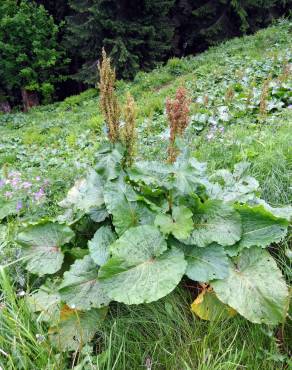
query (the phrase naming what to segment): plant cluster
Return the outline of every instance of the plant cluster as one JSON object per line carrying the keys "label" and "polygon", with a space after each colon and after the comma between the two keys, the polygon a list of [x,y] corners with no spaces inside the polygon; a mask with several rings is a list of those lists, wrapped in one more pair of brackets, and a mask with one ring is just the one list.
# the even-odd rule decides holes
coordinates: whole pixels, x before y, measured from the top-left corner
{"label": "plant cluster", "polygon": [[[185,150],[172,164],[145,161],[134,163],[131,168],[123,169],[123,153],[120,146],[102,148],[97,166],[84,179],[78,180],[60,205],[67,210],[63,216],[53,220],[43,219],[36,223],[26,225],[19,231],[16,241],[22,248],[22,256],[25,260],[27,270],[40,276],[49,276],[46,283],[29,298],[33,310],[39,313],[42,320],[50,322],[49,334],[53,342],[62,349],[77,349],[92,338],[98,328],[98,323],[105,318],[108,304],[113,301],[131,305],[156,301],[173,291],[185,276],[202,285],[202,292],[192,305],[193,311],[202,319],[213,319],[221,315],[226,316],[238,313],[254,323],[276,324],[285,320],[288,307],[288,289],[277,265],[267,249],[272,243],[280,241],[286,235],[291,211],[287,208],[273,208],[256,196],[258,185],[257,181],[245,174],[248,166],[244,163],[238,164],[232,173],[223,169],[209,178],[206,173],[206,166],[190,157]],[[87,241],[84,234],[92,235]]]}

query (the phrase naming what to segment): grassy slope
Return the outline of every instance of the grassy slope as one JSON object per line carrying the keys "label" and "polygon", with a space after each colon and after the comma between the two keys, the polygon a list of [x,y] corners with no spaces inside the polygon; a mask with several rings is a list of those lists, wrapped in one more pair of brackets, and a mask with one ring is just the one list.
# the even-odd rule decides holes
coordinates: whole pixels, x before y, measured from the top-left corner
{"label": "grassy slope", "polygon": [[[292,115],[288,99],[291,80],[283,75],[286,63],[291,61],[291,24],[284,23],[260,32],[254,36],[233,40],[193,58],[170,61],[167,65],[147,74],[140,72],[133,83],[118,82],[118,90],[121,101],[128,89],[134,96],[138,104],[139,139],[138,156],[146,158],[164,157],[167,143],[165,130],[167,125],[163,111],[165,97],[173,94],[177,86],[186,85],[193,99],[192,112],[194,117],[187,133],[186,138],[195,156],[208,163],[210,171],[216,168],[232,167],[237,161],[248,160],[252,163],[250,173],[260,181],[263,197],[274,205],[291,203],[291,167],[292,162],[289,139],[291,135]],[[109,355],[99,367],[106,369],[141,368],[149,355],[155,369],[236,369],[240,365],[248,369],[284,369],[285,356],[279,353],[276,342],[268,328],[252,325],[239,318],[229,322],[209,324],[200,321],[189,313],[189,294],[178,290],[159,302],[146,306],[112,309],[111,319],[106,322],[103,335]],[[43,214],[54,214],[59,211],[56,202],[61,199],[78,174],[94,162],[94,152],[105,138],[102,119],[98,112],[98,97],[93,89],[78,96],[69,98],[65,102],[35,109],[28,114],[0,115],[0,164],[19,169],[29,181],[39,175],[49,178],[51,183],[46,202],[32,207],[25,217],[31,217]],[[0,356],[0,362],[5,368],[26,369],[65,369],[66,355],[56,358],[46,343],[38,343],[35,336],[42,330],[31,318],[25,307],[14,300],[12,291],[6,297],[7,310],[3,311],[0,326],[0,346],[10,357]],[[260,115],[258,107],[263,83],[270,76],[274,85],[270,92],[267,115]],[[280,261],[287,278],[291,280],[291,267],[284,255]],[[281,74],[283,79],[284,95],[279,94],[276,80]],[[226,101],[226,92],[231,86],[235,94],[231,101]],[[96,356],[89,357],[83,359],[89,363],[88,369],[92,369],[90,361],[96,364]],[[8,293],[9,285],[2,275],[0,282]],[[208,94],[208,102],[199,103]],[[224,127],[224,133],[214,127]],[[253,92],[250,103],[245,102],[251,97],[251,88]]]}

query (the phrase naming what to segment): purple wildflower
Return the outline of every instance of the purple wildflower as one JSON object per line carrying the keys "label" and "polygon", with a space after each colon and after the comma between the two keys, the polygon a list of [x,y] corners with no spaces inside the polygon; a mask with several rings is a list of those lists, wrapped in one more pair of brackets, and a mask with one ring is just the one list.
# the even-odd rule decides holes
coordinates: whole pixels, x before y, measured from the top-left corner
{"label": "purple wildflower", "polygon": [[38,192],[34,193],[34,197],[36,201],[38,201],[42,199],[44,197],[45,193],[43,188],[40,188]]}
{"label": "purple wildflower", "polygon": [[32,185],[30,182],[23,182],[22,186],[23,186],[24,189],[30,188]]}
{"label": "purple wildflower", "polygon": [[0,188],[4,186],[5,185],[5,181],[4,180],[0,180]]}
{"label": "purple wildflower", "polygon": [[36,181],[40,181],[41,177],[40,179],[40,176],[37,176],[36,179]]}
{"label": "purple wildflower", "polygon": [[19,183],[20,179],[18,178],[13,178],[11,181],[11,186],[14,188],[16,188]]}
{"label": "purple wildflower", "polygon": [[17,211],[19,211],[23,208],[23,204],[21,200],[20,199],[17,203],[16,208]]}

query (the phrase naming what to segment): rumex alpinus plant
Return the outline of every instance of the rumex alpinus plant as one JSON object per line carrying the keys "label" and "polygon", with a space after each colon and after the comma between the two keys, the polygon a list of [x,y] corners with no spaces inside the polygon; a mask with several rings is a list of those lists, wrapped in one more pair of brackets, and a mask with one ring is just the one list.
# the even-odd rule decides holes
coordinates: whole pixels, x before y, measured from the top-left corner
{"label": "rumex alpinus plant", "polygon": [[104,49],[102,51],[102,60],[98,64],[98,68],[100,77],[100,81],[98,85],[100,92],[100,108],[105,118],[108,128],[108,135],[111,142],[114,143],[119,140],[119,130],[120,112],[121,112],[115,91],[116,76],[115,71],[111,66],[111,59],[107,55]]}
{"label": "rumex alpinus plant", "polygon": [[188,125],[189,121],[190,104],[190,100],[187,94],[187,90],[183,87],[179,87],[176,92],[175,99],[166,98],[166,111],[169,123],[170,129],[170,136],[168,152],[168,161],[173,164],[178,154],[178,150],[175,144],[176,138],[183,135],[184,131]]}
{"label": "rumex alpinus plant", "polygon": [[[126,122],[124,133],[117,124],[116,141],[99,151],[98,162],[85,178],[77,181],[66,197],[59,205],[67,211],[56,219],[45,218],[35,222],[23,224],[17,232],[16,241],[21,247],[21,259],[30,273],[41,276],[44,283],[37,291],[27,297],[33,311],[39,314],[39,319],[48,323],[50,341],[60,350],[80,351],[85,343],[91,341],[97,331],[102,329],[102,323],[112,302],[133,305],[153,302],[172,292],[185,276],[201,286],[202,290],[190,308],[203,320],[214,320],[239,314],[252,322],[275,325],[284,321],[287,315],[289,294],[284,278],[268,248],[272,244],[279,242],[286,236],[291,216],[291,207],[274,208],[258,197],[259,183],[247,174],[248,163],[236,164],[233,172],[221,170],[209,175],[204,164],[191,157],[187,147],[182,153],[170,152],[170,164],[156,161],[134,161],[131,155],[131,167],[125,165],[125,147],[132,151],[134,140],[135,107],[132,96],[128,96],[124,114]],[[189,101],[185,88],[179,88],[174,100],[167,99],[167,113],[171,130],[171,145],[175,146],[175,138],[182,135],[189,122]]]}

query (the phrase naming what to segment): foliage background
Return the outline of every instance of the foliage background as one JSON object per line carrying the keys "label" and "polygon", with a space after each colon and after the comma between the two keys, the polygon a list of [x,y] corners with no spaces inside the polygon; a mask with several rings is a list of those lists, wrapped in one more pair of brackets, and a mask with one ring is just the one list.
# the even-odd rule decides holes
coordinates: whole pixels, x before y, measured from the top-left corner
{"label": "foliage background", "polygon": [[252,33],[270,23],[276,18],[289,15],[292,0],[263,0],[259,1],[249,0],[243,2],[239,0],[200,0],[195,2],[188,0],[142,0],[138,2],[133,0],[35,0],[3,0],[0,7],[1,17],[0,23],[1,65],[0,99],[14,105],[21,101],[20,89],[25,88],[31,91],[38,92],[43,102],[53,99],[61,99],[95,84],[97,72],[96,67],[103,45],[111,56],[116,67],[119,78],[132,79],[140,69],[147,71],[164,62],[170,57],[194,54],[231,37]]}

